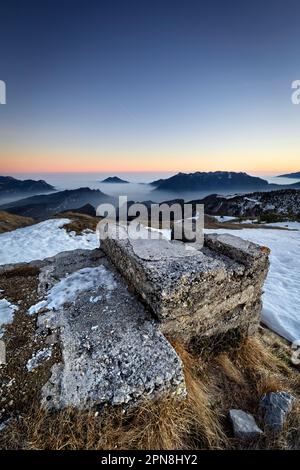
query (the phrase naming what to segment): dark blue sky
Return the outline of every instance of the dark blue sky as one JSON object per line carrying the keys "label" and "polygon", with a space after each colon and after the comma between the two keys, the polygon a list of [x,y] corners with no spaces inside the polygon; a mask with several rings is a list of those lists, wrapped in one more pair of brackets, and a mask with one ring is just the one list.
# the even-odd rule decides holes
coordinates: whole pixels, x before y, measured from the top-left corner
{"label": "dark blue sky", "polygon": [[1,3],[0,51],[0,79],[7,83],[7,105],[0,107],[0,150],[2,171],[81,170],[177,170],[244,169],[251,172],[264,171],[298,170],[300,135],[300,106],[291,105],[291,82],[300,78],[300,3],[295,0],[251,1],[120,1],[10,1],[6,0]]}

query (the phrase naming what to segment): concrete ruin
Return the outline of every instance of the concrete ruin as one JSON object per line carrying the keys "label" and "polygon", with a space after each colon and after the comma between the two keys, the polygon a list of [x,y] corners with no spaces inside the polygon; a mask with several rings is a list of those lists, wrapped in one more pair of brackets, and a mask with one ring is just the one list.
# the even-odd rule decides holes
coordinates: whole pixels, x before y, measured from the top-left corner
{"label": "concrete ruin", "polygon": [[[186,344],[199,345],[203,344],[213,346],[215,341],[231,336],[239,339],[255,332],[259,323],[262,304],[261,300],[263,284],[267,274],[269,263],[268,257],[269,253],[268,249],[231,235],[219,234],[206,235],[203,248],[199,249],[186,248],[185,243],[164,239],[154,240],[130,239],[126,227],[121,227],[128,234],[117,239],[107,236],[101,243],[101,248],[140,298],[148,307],[160,324],[161,331],[169,337],[178,339]],[[108,227],[108,234],[113,231],[113,227]]]}

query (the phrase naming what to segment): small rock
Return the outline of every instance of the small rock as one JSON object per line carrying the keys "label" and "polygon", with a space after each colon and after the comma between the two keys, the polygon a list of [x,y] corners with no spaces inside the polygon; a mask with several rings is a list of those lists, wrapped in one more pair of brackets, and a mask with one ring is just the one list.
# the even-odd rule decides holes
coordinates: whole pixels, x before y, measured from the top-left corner
{"label": "small rock", "polygon": [[294,350],[298,350],[296,349],[300,348],[300,340],[297,340],[293,342],[291,348]]}
{"label": "small rock", "polygon": [[286,392],[282,391],[283,392],[271,392],[264,395],[260,402],[260,405],[263,410],[265,423],[266,425],[275,431],[280,431],[284,425],[288,414],[291,410],[295,399],[293,396]]}
{"label": "small rock", "polygon": [[300,364],[300,349],[297,349],[299,350],[293,352],[291,356],[291,363],[296,366],[299,366]]}
{"label": "small rock", "polygon": [[298,366],[300,365],[300,340],[297,340],[293,342],[291,348],[293,351],[293,353],[291,355],[291,361],[293,365]]}
{"label": "small rock", "polygon": [[10,419],[8,419],[5,421],[0,422],[0,432],[2,432],[6,427],[9,423]]}
{"label": "small rock", "polygon": [[46,338],[45,343],[49,345],[54,345],[58,340],[57,334],[54,333],[49,335]]}
{"label": "small rock", "polygon": [[233,409],[229,411],[229,416],[233,426],[234,436],[241,439],[253,439],[258,437],[264,433],[257,425],[253,416],[252,415],[241,410]]}

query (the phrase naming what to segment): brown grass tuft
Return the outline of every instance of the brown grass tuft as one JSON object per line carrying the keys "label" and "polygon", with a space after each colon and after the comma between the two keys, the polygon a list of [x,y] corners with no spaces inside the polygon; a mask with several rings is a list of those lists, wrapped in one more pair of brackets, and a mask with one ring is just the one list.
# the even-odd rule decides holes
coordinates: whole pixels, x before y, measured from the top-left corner
{"label": "brown grass tuft", "polygon": [[68,218],[72,221],[68,223],[62,227],[68,232],[74,232],[78,235],[82,234],[86,230],[95,231],[98,223],[99,223],[100,219],[99,217],[90,216],[90,215],[73,212],[69,210],[69,212],[62,213],[55,216],[57,218]]}
{"label": "brown grass tuft", "polygon": [[240,385],[245,385],[245,378],[242,373],[232,361],[228,356],[228,355],[224,353],[220,353],[216,358],[216,362],[222,371],[231,381],[235,382]]}
{"label": "brown grass tuft", "polygon": [[272,391],[289,390],[291,382],[286,378],[290,375],[290,370],[286,364],[269,350],[265,346],[257,337],[249,337],[242,343],[241,347],[232,354],[235,365],[242,371],[245,371],[248,377],[248,382],[251,381],[255,385],[257,396],[261,396],[265,393]]}
{"label": "brown grass tuft", "polygon": [[27,217],[20,216],[3,211],[0,211],[0,234],[3,233],[15,230],[15,229],[25,227],[31,225],[35,223],[34,219]]}

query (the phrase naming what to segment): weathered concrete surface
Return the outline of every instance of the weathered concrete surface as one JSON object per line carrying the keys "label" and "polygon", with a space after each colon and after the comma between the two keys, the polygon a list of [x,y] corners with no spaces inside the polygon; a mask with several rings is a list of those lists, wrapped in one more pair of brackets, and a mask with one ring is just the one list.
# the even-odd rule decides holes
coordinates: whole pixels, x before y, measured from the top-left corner
{"label": "weathered concrete surface", "polygon": [[233,409],[229,411],[229,417],[231,421],[233,428],[234,436],[240,439],[246,439],[244,440],[253,439],[259,437],[264,433],[257,425],[254,418],[251,414],[247,413],[242,410]]}
{"label": "weathered concrete surface", "polygon": [[[218,336],[237,329],[243,335],[251,334],[258,326],[260,316],[262,287],[269,267],[268,256],[269,250],[234,236],[213,234],[205,236],[205,244],[201,250],[186,249],[185,244],[177,241],[159,240],[133,240],[128,235],[118,239],[112,238],[115,228],[110,226],[107,233],[112,235],[101,241],[101,247],[127,281],[131,285],[160,321],[162,331],[166,334],[180,339],[185,342],[196,341],[213,336]],[[127,230],[124,226],[121,230]]]}
{"label": "weathered concrete surface", "polygon": [[183,398],[186,392],[181,361],[172,347],[159,330],[157,323],[138,300],[128,292],[126,285],[99,250],[82,252],[68,252],[68,258],[58,255],[52,259],[48,266],[44,266],[40,277],[41,292],[45,292],[51,286],[63,275],[84,267],[102,264],[107,273],[113,280],[112,288],[108,289],[102,284],[93,289],[80,294],[73,303],[65,305],[57,311],[47,311],[39,314],[38,325],[40,330],[57,331],[62,350],[62,362],[53,366],[51,378],[42,389],[42,401],[45,407],[60,409],[69,406],[84,408],[107,404],[121,405],[132,404],[148,397],[152,399],[169,393]]}

